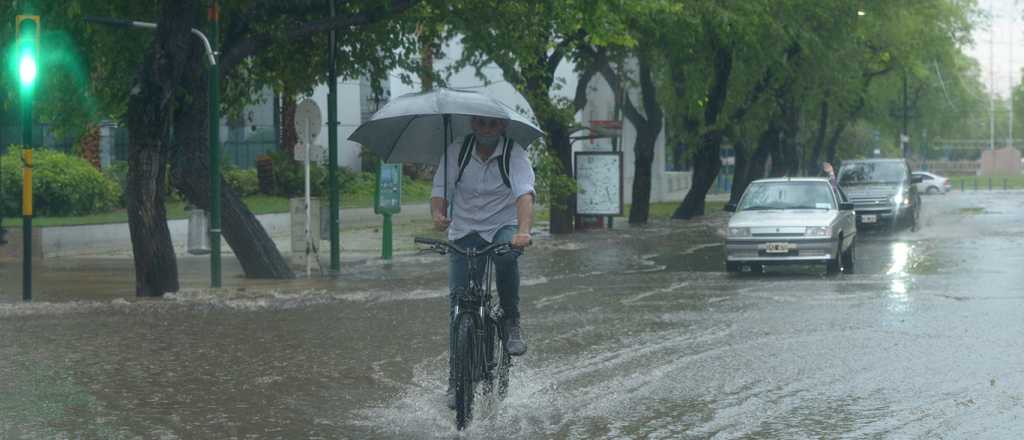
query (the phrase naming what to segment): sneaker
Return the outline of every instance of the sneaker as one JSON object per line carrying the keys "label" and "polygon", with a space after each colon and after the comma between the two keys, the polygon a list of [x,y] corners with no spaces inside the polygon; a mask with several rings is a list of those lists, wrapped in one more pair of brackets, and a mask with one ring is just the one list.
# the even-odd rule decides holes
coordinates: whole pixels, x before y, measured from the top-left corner
{"label": "sneaker", "polygon": [[506,337],[505,343],[507,352],[512,356],[519,356],[525,354],[527,350],[527,346],[524,340],[521,328],[517,319],[506,319],[504,322],[504,329]]}
{"label": "sneaker", "polygon": [[446,400],[448,408],[452,410],[456,409],[456,400],[455,391],[453,386],[449,385],[446,391]]}

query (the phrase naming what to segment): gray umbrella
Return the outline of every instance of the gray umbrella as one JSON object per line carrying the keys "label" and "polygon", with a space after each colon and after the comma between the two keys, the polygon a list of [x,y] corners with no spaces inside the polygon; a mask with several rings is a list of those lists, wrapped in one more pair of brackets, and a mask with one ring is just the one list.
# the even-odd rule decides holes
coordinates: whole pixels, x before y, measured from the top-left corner
{"label": "gray umbrella", "polygon": [[461,90],[440,88],[427,92],[406,94],[393,99],[353,132],[348,139],[361,144],[389,163],[419,163],[435,165],[447,150],[446,145],[471,133],[470,118],[475,116],[504,119],[508,121],[506,135],[524,148],[544,134],[535,124],[518,112],[503,103],[483,94]]}

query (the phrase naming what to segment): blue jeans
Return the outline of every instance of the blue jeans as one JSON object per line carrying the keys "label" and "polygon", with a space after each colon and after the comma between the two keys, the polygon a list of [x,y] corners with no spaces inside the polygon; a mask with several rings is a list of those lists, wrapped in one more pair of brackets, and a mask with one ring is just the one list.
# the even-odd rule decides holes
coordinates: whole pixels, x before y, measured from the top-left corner
{"label": "blue jeans", "polygon": [[[509,253],[501,256],[494,256],[495,270],[494,274],[500,303],[505,318],[519,319],[519,312],[518,308],[520,280],[517,261],[518,255],[514,253]],[[450,252],[449,257],[449,354],[454,351],[454,329],[452,329],[457,301],[454,293],[458,290],[469,288],[469,278],[467,261],[468,257]],[[478,248],[491,244],[476,233],[472,233],[453,242],[463,248]],[[500,228],[494,238],[495,242],[510,242],[518,229],[517,225],[510,225]],[[476,282],[481,284],[484,271],[482,265],[485,257],[477,257],[480,266],[477,275]]]}

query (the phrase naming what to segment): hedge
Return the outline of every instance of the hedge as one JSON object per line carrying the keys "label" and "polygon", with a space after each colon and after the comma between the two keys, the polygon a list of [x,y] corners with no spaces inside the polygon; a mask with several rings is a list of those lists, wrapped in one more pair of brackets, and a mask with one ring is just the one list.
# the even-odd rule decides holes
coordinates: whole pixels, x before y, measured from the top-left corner
{"label": "hedge", "polygon": [[[86,160],[57,151],[46,149],[33,149],[33,216],[68,216],[83,215],[109,211],[116,207],[121,197],[121,189],[117,183],[103,174]],[[0,204],[3,210],[2,215],[9,217],[21,215],[22,175],[21,147],[11,145],[3,156],[0,165]]]}

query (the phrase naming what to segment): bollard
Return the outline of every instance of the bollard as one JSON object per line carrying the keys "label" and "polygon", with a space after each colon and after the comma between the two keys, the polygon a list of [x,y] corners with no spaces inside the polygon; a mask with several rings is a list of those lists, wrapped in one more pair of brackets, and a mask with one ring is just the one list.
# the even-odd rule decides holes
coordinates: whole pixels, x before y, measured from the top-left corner
{"label": "bollard", "polygon": [[991,191],[992,189],[992,178],[990,175],[988,178],[988,190]]}
{"label": "bollard", "polygon": [[961,192],[964,192],[965,180],[966,179],[961,179],[961,183],[960,188]]}

